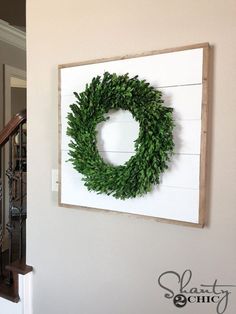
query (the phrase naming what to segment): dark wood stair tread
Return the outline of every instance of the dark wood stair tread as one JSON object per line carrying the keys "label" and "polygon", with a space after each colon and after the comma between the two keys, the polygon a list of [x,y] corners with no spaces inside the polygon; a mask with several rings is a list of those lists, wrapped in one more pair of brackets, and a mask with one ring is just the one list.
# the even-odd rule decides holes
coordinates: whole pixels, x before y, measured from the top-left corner
{"label": "dark wood stair tread", "polygon": [[26,263],[22,260],[18,260],[14,262],[9,265],[6,266],[6,269],[10,271],[15,272],[22,275],[25,275],[33,270],[33,267],[30,266],[25,264]]}
{"label": "dark wood stair tread", "polygon": [[16,303],[19,302],[20,298],[18,292],[18,274],[25,275],[33,270],[33,268],[25,263],[25,260],[18,260],[6,266],[5,269],[12,272],[13,280],[13,285],[9,287],[9,286],[6,285],[5,280],[0,281],[0,297],[4,298],[8,300]]}

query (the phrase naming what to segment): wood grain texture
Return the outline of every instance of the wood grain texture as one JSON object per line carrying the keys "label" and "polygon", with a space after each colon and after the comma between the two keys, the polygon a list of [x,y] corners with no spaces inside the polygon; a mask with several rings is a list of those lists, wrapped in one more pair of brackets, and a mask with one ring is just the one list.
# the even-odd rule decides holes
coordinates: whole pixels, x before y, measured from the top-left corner
{"label": "wood grain texture", "polygon": [[61,149],[62,143],[62,105],[61,98],[62,100],[61,91],[61,72],[59,69],[58,74],[58,123],[59,121],[58,130],[58,200],[59,206],[61,203],[61,171],[62,161],[61,163],[62,153]]}
{"label": "wood grain texture", "polygon": [[209,43],[205,42],[206,43],[202,43],[196,44],[183,46],[179,47],[163,49],[159,50],[153,50],[148,52],[144,52],[136,54],[129,54],[122,56],[116,56],[108,58],[104,58],[89,60],[82,61],[78,62],[63,64],[59,65],[58,68],[59,69],[78,66],[83,65],[106,62],[118,60],[123,60],[127,59],[136,58],[154,55],[168,53],[181,51],[195,49],[209,47]]}
{"label": "wood grain texture", "polygon": [[26,110],[23,111],[15,115],[7,124],[0,133],[0,147],[4,145],[9,139],[12,134],[16,131],[20,124],[26,121]]}
{"label": "wood grain texture", "polygon": [[197,49],[187,50],[158,55],[142,56],[139,58],[135,58],[120,60],[115,60],[108,62],[103,62],[61,69],[63,74],[61,78],[62,95],[73,95],[73,91],[83,91],[85,88],[87,83],[91,81],[94,76],[103,76],[104,72],[116,73],[118,75],[122,75],[127,72],[131,78],[138,74],[140,80],[145,79],[154,87],[159,88],[176,87],[180,86],[202,84],[202,61],[203,57],[202,52],[202,47]]}
{"label": "wood grain texture", "polygon": [[26,264],[25,261],[26,260],[18,260],[14,262],[7,266],[6,265],[6,269],[10,271],[15,272],[18,274],[24,275],[28,274],[28,273],[33,271],[33,267]]}
{"label": "wood grain texture", "polygon": [[205,224],[206,208],[206,189],[207,167],[207,143],[208,133],[207,135],[208,129],[208,116],[209,96],[208,92],[209,88],[209,68],[210,46],[208,45],[203,48],[203,74],[202,81],[203,79],[202,98],[202,116],[201,139],[201,143],[200,166],[200,183],[199,206],[199,222],[202,226]]}

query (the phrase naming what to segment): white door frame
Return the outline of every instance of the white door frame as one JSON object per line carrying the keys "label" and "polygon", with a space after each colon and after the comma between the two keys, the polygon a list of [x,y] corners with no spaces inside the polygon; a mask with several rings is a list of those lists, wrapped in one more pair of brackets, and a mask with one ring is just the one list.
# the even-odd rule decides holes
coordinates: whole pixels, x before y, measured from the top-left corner
{"label": "white door frame", "polygon": [[15,67],[10,66],[6,64],[4,64],[4,96],[5,94],[4,101],[4,125],[6,125],[6,123],[10,121],[11,117],[11,78],[14,77],[22,80],[26,80],[26,71],[20,69]]}

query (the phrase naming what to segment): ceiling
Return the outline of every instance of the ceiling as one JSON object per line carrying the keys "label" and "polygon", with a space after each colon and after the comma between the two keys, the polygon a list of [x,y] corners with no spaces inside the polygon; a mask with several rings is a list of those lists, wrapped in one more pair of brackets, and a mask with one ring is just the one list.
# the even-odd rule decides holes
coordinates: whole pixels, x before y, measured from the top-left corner
{"label": "ceiling", "polygon": [[23,30],[25,30],[26,23],[25,4],[26,0],[0,0],[0,19],[1,19],[7,22],[11,25],[19,28]]}

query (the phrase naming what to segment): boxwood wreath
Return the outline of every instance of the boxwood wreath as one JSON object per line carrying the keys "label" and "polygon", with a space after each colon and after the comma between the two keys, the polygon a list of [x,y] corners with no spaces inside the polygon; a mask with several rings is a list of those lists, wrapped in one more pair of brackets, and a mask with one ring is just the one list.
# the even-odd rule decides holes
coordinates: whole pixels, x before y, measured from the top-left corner
{"label": "boxwood wreath", "polygon": [[[72,139],[69,145],[69,156],[74,168],[83,175],[83,181],[88,190],[113,196],[118,199],[126,199],[141,196],[151,191],[153,185],[160,183],[160,176],[168,167],[168,163],[172,155],[174,146],[173,135],[174,122],[172,113],[173,109],[163,105],[162,94],[152,86],[146,80],[140,80],[137,76],[130,78],[128,74],[123,75],[111,74],[107,71],[102,77],[98,76],[93,78],[90,84],[86,84],[85,90],[79,94],[75,92],[76,102],[70,105],[71,111],[68,115],[68,124],[67,133]],[[132,114],[135,120],[139,122],[139,135],[135,142],[135,154],[123,165],[115,166],[105,162],[100,155],[97,147],[96,130],[97,124],[110,119],[104,116],[112,109],[119,110],[117,109],[129,110]]]}

